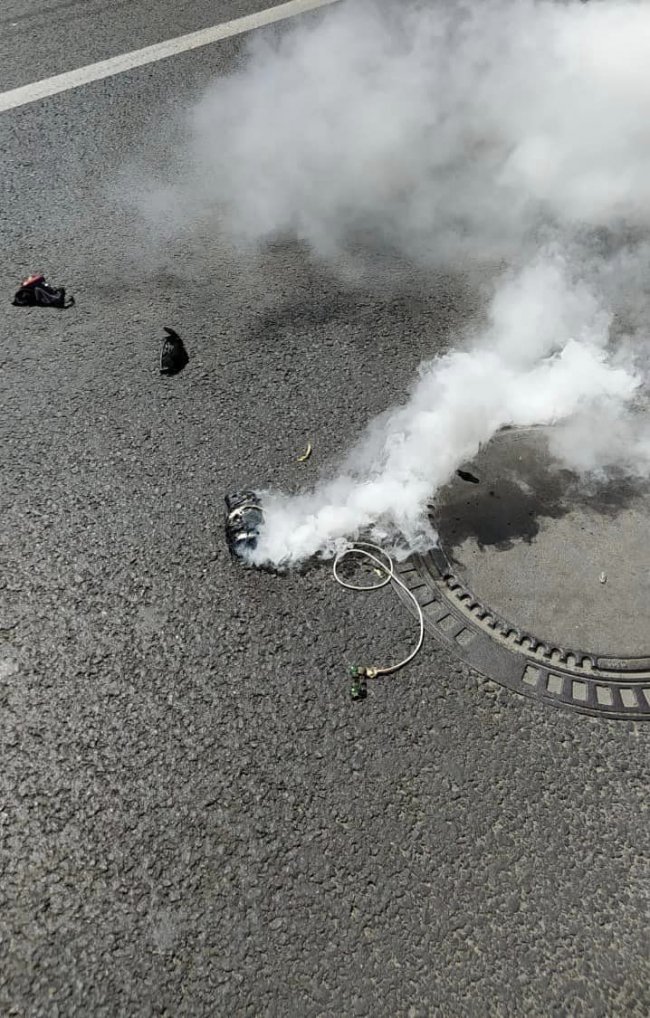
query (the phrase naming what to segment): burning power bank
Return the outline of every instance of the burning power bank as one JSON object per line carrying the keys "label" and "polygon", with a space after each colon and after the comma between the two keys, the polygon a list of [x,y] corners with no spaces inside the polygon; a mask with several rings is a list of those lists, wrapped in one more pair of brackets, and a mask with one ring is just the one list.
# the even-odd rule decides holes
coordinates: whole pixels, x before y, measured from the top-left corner
{"label": "burning power bank", "polygon": [[245,558],[245,552],[254,550],[256,546],[260,528],[265,518],[259,497],[255,492],[245,491],[225,496],[226,512],[225,528],[226,540],[231,554],[241,558]]}

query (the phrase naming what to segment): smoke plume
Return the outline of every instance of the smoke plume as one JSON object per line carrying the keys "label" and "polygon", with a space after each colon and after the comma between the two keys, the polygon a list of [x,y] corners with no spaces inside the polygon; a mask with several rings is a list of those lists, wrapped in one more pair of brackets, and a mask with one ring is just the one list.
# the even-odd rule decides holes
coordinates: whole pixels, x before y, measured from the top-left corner
{"label": "smoke plume", "polygon": [[242,68],[210,89],[193,116],[190,169],[183,186],[166,195],[166,214],[187,221],[208,222],[240,243],[260,245],[279,236],[293,235],[331,265],[360,249],[392,252],[421,266],[483,267],[494,280],[481,335],[459,336],[456,350],[421,366],[407,403],[373,424],[334,477],[312,492],[292,497],[265,493],[266,523],[253,561],[291,564],[333,549],[365,531],[408,550],[434,541],[425,506],[456,469],[503,425],[556,424],[552,452],[578,471],[604,470],[614,461],[636,474],[650,471],[650,436],[644,418],[630,410],[646,385],[650,202],[650,7],[645,0],[569,0],[432,0],[428,2],[350,0],[276,34],[253,37]]}

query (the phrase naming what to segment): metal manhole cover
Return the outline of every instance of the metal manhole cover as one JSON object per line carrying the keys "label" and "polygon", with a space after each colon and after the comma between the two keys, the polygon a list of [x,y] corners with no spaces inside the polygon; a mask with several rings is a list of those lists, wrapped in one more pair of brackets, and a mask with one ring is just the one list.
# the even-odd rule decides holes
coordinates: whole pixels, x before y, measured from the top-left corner
{"label": "metal manhole cover", "polygon": [[650,719],[650,629],[648,622],[650,595],[650,485],[615,476],[586,488],[571,472],[557,468],[549,456],[544,428],[525,431],[503,431],[466,468],[480,483],[456,479],[440,493],[431,514],[440,536],[440,548],[400,565],[399,574],[423,607],[427,628],[477,670],[501,684],[543,702],[609,718]]}

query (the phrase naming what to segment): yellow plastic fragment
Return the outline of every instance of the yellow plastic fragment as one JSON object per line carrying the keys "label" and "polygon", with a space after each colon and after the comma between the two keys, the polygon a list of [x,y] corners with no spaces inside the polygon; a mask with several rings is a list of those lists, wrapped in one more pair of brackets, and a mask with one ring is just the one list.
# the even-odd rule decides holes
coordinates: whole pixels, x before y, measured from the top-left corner
{"label": "yellow plastic fragment", "polygon": [[308,443],[305,451],[302,455],[298,457],[297,462],[304,462],[308,460],[312,453],[312,447],[311,443]]}

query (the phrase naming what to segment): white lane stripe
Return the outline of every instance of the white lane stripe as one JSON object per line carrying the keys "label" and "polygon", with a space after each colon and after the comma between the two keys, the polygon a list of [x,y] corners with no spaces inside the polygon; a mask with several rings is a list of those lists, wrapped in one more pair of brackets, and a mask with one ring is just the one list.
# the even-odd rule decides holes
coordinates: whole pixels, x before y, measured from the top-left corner
{"label": "white lane stripe", "polygon": [[71,89],[152,63],[180,53],[198,48],[334,3],[340,0],[290,0],[279,5],[246,16],[127,53],[68,72],[44,79],[0,94],[0,112],[16,108]]}

